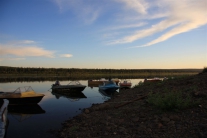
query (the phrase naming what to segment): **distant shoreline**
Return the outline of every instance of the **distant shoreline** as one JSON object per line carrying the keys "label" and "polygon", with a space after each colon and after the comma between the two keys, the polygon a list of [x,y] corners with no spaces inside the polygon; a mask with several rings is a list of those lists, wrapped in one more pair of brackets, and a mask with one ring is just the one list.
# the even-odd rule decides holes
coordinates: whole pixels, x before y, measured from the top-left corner
{"label": "distant shoreline", "polygon": [[57,79],[60,80],[83,80],[92,79],[109,78],[130,79],[144,78],[157,77],[172,77],[179,76],[194,75],[200,73],[204,69],[84,69],[70,68],[66,69],[60,68],[33,68],[11,67],[4,67],[0,66],[0,82],[4,82],[23,81],[53,81]]}

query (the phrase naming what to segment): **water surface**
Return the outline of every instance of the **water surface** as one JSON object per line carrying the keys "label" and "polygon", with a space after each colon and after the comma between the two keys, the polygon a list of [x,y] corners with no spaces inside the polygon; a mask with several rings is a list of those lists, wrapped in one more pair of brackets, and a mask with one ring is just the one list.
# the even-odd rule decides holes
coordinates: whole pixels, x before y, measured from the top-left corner
{"label": "water surface", "polygon": [[[81,80],[80,83],[87,86],[81,94],[80,98],[72,98],[68,96],[64,96],[59,94],[52,93],[51,86],[54,82],[49,81],[39,82],[16,82],[0,83],[0,91],[11,92],[15,90],[16,88],[24,86],[31,86],[35,92],[45,94],[45,95],[41,101],[38,105],[32,106],[9,106],[9,110],[8,117],[9,123],[7,131],[6,138],[46,138],[55,138],[55,136],[48,132],[52,130],[57,130],[61,128],[61,123],[81,113],[82,109],[90,107],[93,103],[102,103],[111,97],[106,96],[99,92],[98,87],[88,87],[88,83],[87,80]],[[139,83],[137,82],[143,81],[143,79],[131,79],[133,86]],[[69,81],[62,81],[59,83],[67,85]],[[119,90],[116,91],[119,92]]]}

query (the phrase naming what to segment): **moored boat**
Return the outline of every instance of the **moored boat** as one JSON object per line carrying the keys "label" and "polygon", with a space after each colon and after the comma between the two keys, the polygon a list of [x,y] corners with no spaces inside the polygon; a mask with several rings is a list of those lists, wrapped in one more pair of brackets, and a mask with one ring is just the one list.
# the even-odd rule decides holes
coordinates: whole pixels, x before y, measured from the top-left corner
{"label": "moored boat", "polygon": [[103,84],[101,85],[99,85],[99,89],[101,90],[108,91],[115,91],[121,87],[117,85],[116,84],[114,81],[106,81],[108,82],[103,82]]}
{"label": "moored boat", "polygon": [[144,79],[144,83],[153,82],[157,82],[164,81],[160,78],[155,77],[155,78],[148,79],[146,78]]}
{"label": "moored boat", "polygon": [[119,83],[120,88],[131,88],[132,84],[130,80],[125,80],[127,79],[123,80]]}
{"label": "moored boat", "polygon": [[36,104],[40,102],[45,95],[43,94],[37,93],[33,90],[31,86],[23,86],[25,87],[21,87],[17,88],[14,92],[0,92],[0,103],[4,102],[3,101],[3,99],[7,99],[9,100],[9,104]]}
{"label": "moored boat", "polygon": [[104,83],[102,82],[109,82],[107,81],[111,80],[115,82],[117,84],[118,84],[120,80],[116,78],[112,79],[108,79],[110,80],[104,78],[102,78],[98,80],[88,80],[88,86],[99,86],[99,85]]}
{"label": "moored boat", "polygon": [[71,81],[69,84],[65,85],[58,84],[56,80],[56,83],[54,84],[52,84],[52,88],[50,89],[55,90],[63,90],[63,89],[71,91],[83,91],[84,90],[86,86],[81,84],[80,82],[76,81]]}

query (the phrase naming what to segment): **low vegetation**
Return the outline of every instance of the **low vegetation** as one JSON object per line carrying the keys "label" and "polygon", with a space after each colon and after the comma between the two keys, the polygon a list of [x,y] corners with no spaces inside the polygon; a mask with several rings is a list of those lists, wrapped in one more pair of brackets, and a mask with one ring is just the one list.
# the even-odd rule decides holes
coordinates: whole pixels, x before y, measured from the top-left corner
{"label": "low vegetation", "polygon": [[164,93],[159,93],[159,92],[154,94],[152,93],[149,94],[147,101],[152,105],[160,109],[169,111],[183,109],[188,108],[194,105],[196,105],[196,102],[192,100],[191,96],[189,95],[183,96],[182,92],[180,91],[177,92],[171,91]]}

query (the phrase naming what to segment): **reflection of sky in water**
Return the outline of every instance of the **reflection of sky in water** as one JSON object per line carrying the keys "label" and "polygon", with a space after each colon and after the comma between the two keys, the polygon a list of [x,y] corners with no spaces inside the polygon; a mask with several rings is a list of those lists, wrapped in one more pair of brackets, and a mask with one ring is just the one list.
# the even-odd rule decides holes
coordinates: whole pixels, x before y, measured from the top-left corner
{"label": "reflection of sky in water", "polygon": [[[17,120],[17,116],[22,117],[20,114],[8,114],[9,124],[7,132],[7,137],[13,137],[18,138],[27,137],[34,138],[39,137],[52,138],[53,136],[47,132],[51,129],[55,129],[57,130],[61,127],[61,123],[62,123],[66,120],[71,118],[79,114],[84,108],[88,108],[89,107],[94,103],[102,103],[110,97],[104,96],[99,92],[99,91],[98,87],[86,87],[82,93],[88,98],[81,98],[77,100],[63,96],[58,96],[58,97],[51,93],[51,85],[55,82],[49,81],[45,81],[43,82],[23,82],[1,83],[0,86],[0,91],[10,92],[15,90],[19,87],[26,86],[31,86],[35,92],[45,94],[45,95],[39,104],[42,109],[45,110],[45,114],[37,114],[29,115],[27,119],[26,119],[21,122]],[[132,79],[131,81],[133,85],[133,87],[136,83],[137,85],[140,80],[141,79]],[[80,83],[84,85],[88,86],[88,82],[85,80],[81,80]],[[61,84],[65,84],[65,85],[69,83],[69,81],[60,81]]]}

